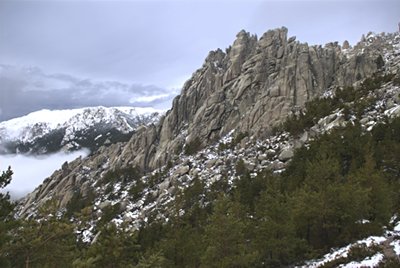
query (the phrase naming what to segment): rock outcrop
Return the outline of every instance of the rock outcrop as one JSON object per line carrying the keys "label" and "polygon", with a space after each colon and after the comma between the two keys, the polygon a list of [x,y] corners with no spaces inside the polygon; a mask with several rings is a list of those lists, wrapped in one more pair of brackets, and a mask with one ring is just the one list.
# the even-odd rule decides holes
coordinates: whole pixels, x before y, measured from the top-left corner
{"label": "rock outcrop", "polygon": [[[265,33],[260,39],[244,31],[240,32],[233,44],[225,52],[219,49],[210,52],[203,64],[184,85],[181,94],[174,99],[172,108],[160,119],[159,123],[138,129],[129,142],[102,148],[87,159],[79,160],[70,167],[70,172],[57,172],[24,200],[21,211],[27,211],[29,207],[46,198],[57,198],[62,207],[67,201],[68,192],[80,187],[87,181],[95,181],[107,170],[124,167],[137,166],[145,173],[160,167],[171,161],[175,161],[184,147],[194,141],[200,141],[200,146],[207,146],[234,130],[256,138],[267,136],[273,126],[281,123],[288,115],[304,108],[306,102],[323,94],[331,88],[350,86],[380,70],[391,68],[390,61],[399,59],[392,56],[399,40],[397,35],[368,36],[361,42],[352,48],[343,49],[337,43],[330,43],[324,46],[312,46],[287,37],[287,29],[283,27]],[[77,170],[88,169],[86,178],[76,178]],[[289,151],[282,155],[282,159],[287,160],[291,155]]]}
{"label": "rock outcrop", "polygon": [[336,86],[349,86],[383,68],[377,63],[383,54],[381,49],[372,48],[368,41],[359,44],[351,51],[344,51],[337,43],[330,43],[324,46],[310,46],[306,43],[301,43],[293,38],[287,38],[287,29],[283,27],[265,33],[259,40],[245,31],[241,31],[232,45],[224,52],[220,49],[210,52],[204,63],[185,84],[180,95],[174,100],[172,109],[162,119],[159,125],[147,128],[132,137],[117,162],[123,165],[139,165],[145,172],[161,166],[174,158],[174,152],[178,151],[186,144],[197,138],[207,145],[225,135],[233,129],[259,136],[265,135],[273,126],[278,124],[291,113],[304,107],[307,101],[320,95],[330,88]]}

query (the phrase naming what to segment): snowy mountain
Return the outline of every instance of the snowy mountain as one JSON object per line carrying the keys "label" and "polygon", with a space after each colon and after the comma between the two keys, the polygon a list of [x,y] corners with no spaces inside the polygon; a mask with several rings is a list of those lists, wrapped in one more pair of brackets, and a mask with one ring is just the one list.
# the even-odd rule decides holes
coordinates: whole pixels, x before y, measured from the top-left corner
{"label": "snowy mountain", "polygon": [[0,154],[15,153],[30,153],[41,154],[63,150],[70,151],[85,147],[95,150],[101,145],[128,140],[135,129],[142,125],[146,125],[157,122],[163,111],[148,107],[143,108],[137,107],[100,107],[94,107],[65,110],[42,110],[31,113],[25,116],[5,121],[0,123]]}

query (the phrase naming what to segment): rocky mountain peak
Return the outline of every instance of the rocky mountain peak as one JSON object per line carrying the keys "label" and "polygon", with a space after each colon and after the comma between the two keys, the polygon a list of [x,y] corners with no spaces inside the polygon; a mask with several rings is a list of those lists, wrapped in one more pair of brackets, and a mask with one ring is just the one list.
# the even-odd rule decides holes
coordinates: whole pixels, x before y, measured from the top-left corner
{"label": "rocky mountain peak", "polygon": [[228,64],[228,68],[224,75],[223,83],[230,81],[235,78],[240,74],[242,65],[254,51],[257,41],[257,36],[251,36],[250,33],[246,32],[243,30],[237,34],[236,39],[233,44],[228,50],[227,56]]}
{"label": "rocky mountain peak", "polygon": [[[312,46],[287,37],[288,29],[284,27],[268,31],[259,39],[242,30],[231,47],[224,52],[220,49],[210,52],[201,68],[197,70],[185,84],[180,95],[174,99],[172,108],[160,119],[159,123],[138,129],[128,142],[102,149],[96,154],[83,160],[78,166],[93,167],[107,165],[107,169],[135,167],[146,173],[166,165],[169,161],[178,162],[180,153],[187,148],[201,149],[216,142],[233,131],[237,133],[246,133],[250,137],[256,139],[268,137],[273,127],[279,125],[292,113],[304,109],[306,102],[319,97],[335,88],[350,86],[379,71],[393,70],[398,62],[399,40],[398,35],[383,35],[376,41],[368,37],[353,48],[343,49],[336,43],[331,43],[324,46]],[[57,185],[63,185],[63,195],[80,187],[74,179],[74,169],[66,176],[57,174],[52,184],[52,189],[58,189]],[[101,177],[103,171],[96,171],[79,181],[80,184],[95,177]],[[50,194],[56,198],[61,195],[56,191],[46,193],[45,186],[38,190],[42,197]],[[374,49],[375,42],[381,42],[380,48]],[[31,195],[29,203],[35,202],[35,197]],[[69,200],[62,198],[64,204]],[[64,183],[69,179],[69,184]]]}
{"label": "rocky mountain peak", "polygon": [[[204,64],[185,85],[180,96],[175,99],[171,111],[167,114],[158,127],[149,129],[150,137],[156,138],[151,144],[151,150],[145,149],[147,156],[147,163],[133,159],[133,163],[137,163],[145,169],[152,169],[161,164],[165,164],[172,156],[171,152],[177,152],[186,144],[197,138],[205,145],[234,129],[255,134],[264,133],[274,125],[278,124],[294,109],[304,107],[305,102],[320,95],[332,86],[342,86],[351,85],[355,82],[377,71],[379,67],[376,60],[380,51],[365,51],[361,48],[356,48],[350,53],[345,54],[338,45],[333,44],[325,47],[316,46],[310,47],[306,44],[287,40],[287,27],[267,31],[259,40],[245,31],[240,31],[232,46],[225,53],[220,49],[210,52]],[[143,143],[138,143],[141,137],[135,136],[131,139],[140,147],[133,150],[143,150]]]}
{"label": "rocky mountain peak", "polygon": [[279,46],[283,46],[287,41],[287,37],[288,29],[285,27],[280,27],[282,28],[278,28],[270,30],[264,33],[260,39],[260,47],[267,47],[272,45]]}
{"label": "rocky mountain peak", "polygon": [[208,64],[213,65],[215,65],[215,63],[222,63],[224,60],[226,56],[225,51],[224,53],[221,49],[217,49],[217,50],[210,51],[205,60],[203,67]]}

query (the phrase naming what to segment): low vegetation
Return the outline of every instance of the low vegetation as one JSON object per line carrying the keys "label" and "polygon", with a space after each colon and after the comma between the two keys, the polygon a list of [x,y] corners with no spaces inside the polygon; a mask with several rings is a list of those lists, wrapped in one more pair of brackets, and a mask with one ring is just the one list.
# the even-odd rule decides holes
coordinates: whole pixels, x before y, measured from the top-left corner
{"label": "low vegetation", "polygon": [[202,145],[201,141],[199,137],[197,137],[190,142],[185,145],[184,150],[184,154],[187,155],[192,155],[194,154],[200,150]]}
{"label": "low vegetation", "polygon": [[368,107],[376,101],[376,98],[370,93],[379,88],[384,84],[388,82],[395,82],[397,78],[393,74],[383,75],[378,74],[370,78],[365,79],[358,88],[352,87],[340,88],[336,89],[334,97],[317,98],[306,103],[305,110],[291,116],[281,125],[275,128],[273,132],[286,131],[295,136],[302,134],[306,128],[308,129],[316,124],[322,118],[331,114],[336,110],[342,110],[347,120],[353,115],[359,119]]}

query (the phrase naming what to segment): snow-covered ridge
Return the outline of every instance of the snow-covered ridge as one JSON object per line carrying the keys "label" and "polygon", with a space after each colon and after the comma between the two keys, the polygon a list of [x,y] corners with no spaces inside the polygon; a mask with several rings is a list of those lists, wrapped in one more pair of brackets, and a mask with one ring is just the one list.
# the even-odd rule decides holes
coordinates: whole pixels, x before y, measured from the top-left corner
{"label": "snow-covered ridge", "polygon": [[64,133],[62,145],[74,140],[77,132],[85,132],[92,128],[99,128],[99,126],[105,129],[113,129],[123,134],[130,133],[140,125],[152,123],[156,122],[164,111],[148,107],[107,107],[100,106],[75,109],[61,110],[40,110],[21,117],[2,122],[0,122],[0,144],[11,143],[25,144],[29,143],[33,143],[38,139],[61,129]]}

